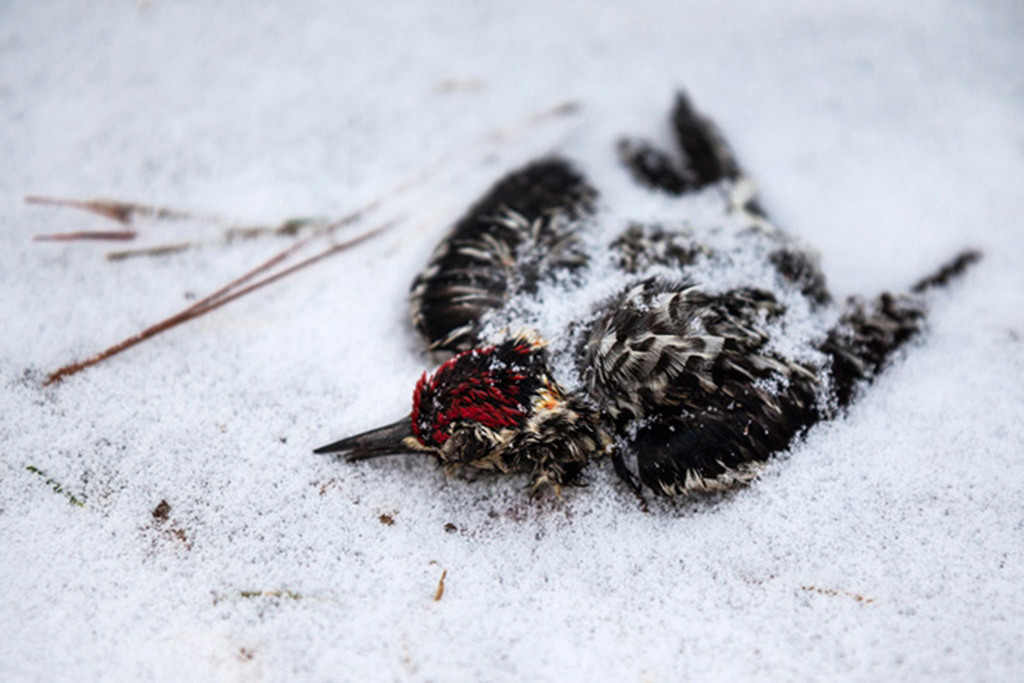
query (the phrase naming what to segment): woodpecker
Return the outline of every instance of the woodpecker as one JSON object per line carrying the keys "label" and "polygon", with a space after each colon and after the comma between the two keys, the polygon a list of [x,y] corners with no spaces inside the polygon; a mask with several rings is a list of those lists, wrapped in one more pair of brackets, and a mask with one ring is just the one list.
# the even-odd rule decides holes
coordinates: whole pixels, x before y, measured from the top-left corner
{"label": "woodpecker", "polygon": [[[646,140],[622,139],[616,148],[625,175],[641,188],[639,203],[671,207],[668,215],[626,221],[603,204],[596,188],[573,163],[557,155],[537,160],[503,178],[456,223],[411,286],[411,321],[433,352],[453,354],[433,372],[424,374],[414,388],[411,413],[395,423],[323,446],[315,453],[339,453],[353,461],[399,453],[428,453],[450,472],[465,468],[528,476],[533,491],[576,483],[590,461],[609,457],[617,474],[638,494],[644,489],[666,496],[728,489],[752,480],[772,455],[782,452],[810,426],[840,413],[925,324],[925,293],[958,277],[980,254],[968,250],[910,288],[910,294],[833,301],[814,253],[771,223],[717,127],[679,93],[669,121],[677,146],[674,157]],[[602,231],[613,238],[602,245]]]}

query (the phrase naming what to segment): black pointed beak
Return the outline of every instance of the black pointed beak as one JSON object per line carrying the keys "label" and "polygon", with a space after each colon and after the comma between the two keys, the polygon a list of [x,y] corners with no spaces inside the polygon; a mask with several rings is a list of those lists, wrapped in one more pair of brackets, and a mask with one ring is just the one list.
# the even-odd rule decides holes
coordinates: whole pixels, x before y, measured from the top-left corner
{"label": "black pointed beak", "polygon": [[314,450],[315,454],[346,453],[349,460],[359,460],[394,454],[415,452],[407,440],[414,440],[411,418],[407,417],[392,424],[378,428],[325,445]]}

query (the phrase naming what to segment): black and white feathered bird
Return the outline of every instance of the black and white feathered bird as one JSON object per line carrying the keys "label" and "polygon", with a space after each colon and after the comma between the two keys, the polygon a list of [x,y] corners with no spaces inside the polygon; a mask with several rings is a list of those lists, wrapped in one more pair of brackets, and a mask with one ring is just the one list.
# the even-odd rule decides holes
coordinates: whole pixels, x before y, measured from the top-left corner
{"label": "black and white feathered bird", "polygon": [[[834,304],[814,255],[769,222],[728,146],[710,121],[695,112],[685,94],[678,96],[671,119],[679,155],[675,158],[645,141],[622,140],[617,150],[628,174],[663,204],[669,195],[678,215],[629,222],[607,214],[597,191],[573,164],[557,156],[536,161],[500,180],[453,228],[411,287],[412,320],[431,348],[456,354],[416,384],[411,414],[396,423],[318,448],[317,453],[344,453],[352,460],[405,452],[429,453],[448,469],[463,467],[529,475],[533,488],[571,484],[590,461],[609,455],[622,479],[639,493],[641,484],[661,495],[720,490],[749,481],[770,456],[784,450],[810,425],[838,414],[884,367],[895,351],[920,330],[924,319],[923,293],[952,279],[979,256],[968,251],[910,289],[913,296],[886,294]],[[602,223],[618,233],[604,244],[598,237]]]}

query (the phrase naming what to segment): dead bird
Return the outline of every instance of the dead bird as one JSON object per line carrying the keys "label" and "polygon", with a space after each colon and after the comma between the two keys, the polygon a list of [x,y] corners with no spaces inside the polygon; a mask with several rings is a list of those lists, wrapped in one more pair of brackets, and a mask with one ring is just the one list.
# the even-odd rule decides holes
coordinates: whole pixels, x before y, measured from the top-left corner
{"label": "dead bird", "polygon": [[[677,148],[674,157],[646,140],[622,139],[616,148],[625,173],[648,194],[677,197],[678,216],[632,221],[606,217],[597,190],[573,162],[561,157],[542,158],[504,177],[457,222],[411,285],[411,319],[431,350],[455,354],[415,385],[411,414],[392,424],[323,446],[315,453],[340,453],[355,461],[395,453],[428,453],[449,470],[468,468],[528,476],[533,490],[576,483],[589,461],[609,456],[618,475],[639,494],[643,486],[662,496],[722,490],[750,481],[772,455],[783,451],[809,426],[840,413],[925,324],[925,293],[954,279],[980,256],[967,250],[909,289],[910,293],[834,302],[814,253],[771,223],[720,131],[680,93],[669,119]],[[595,227],[603,220],[621,223],[610,242],[594,244]],[[687,209],[704,215],[695,221]]]}

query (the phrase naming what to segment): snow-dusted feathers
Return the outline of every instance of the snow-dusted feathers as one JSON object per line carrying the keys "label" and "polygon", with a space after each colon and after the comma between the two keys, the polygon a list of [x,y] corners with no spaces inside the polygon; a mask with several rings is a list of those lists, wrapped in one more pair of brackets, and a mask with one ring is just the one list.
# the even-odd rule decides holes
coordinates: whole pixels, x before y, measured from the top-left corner
{"label": "snow-dusted feathers", "polygon": [[[636,190],[628,206],[608,206],[586,175],[571,161],[555,156],[536,161],[500,180],[453,228],[411,287],[411,318],[431,349],[458,353],[416,386],[410,450],[429,452],[448,468],[457,466],[528,475],[534,486],[571,484],[589,462],[610,453],[616,472],[638,492],[641,485],[661,495],[725,489],[751,480],[770,456],[785,449],[807,427],[832,416],[884,367],[893,352],[919,330],[924,316],[920,299],[887,295],[835,305],[814,253],[771,223],[718,129],[680,94],[671,116],[677,150],[673,156],[647,141],[627,139],[618,144],[619,157]],[[359,436],[331,445],[355,457],[399,450],[393,440],[404,428],[367,439]],[[953,265],[922,282],[943,284],[964,268]]]}

